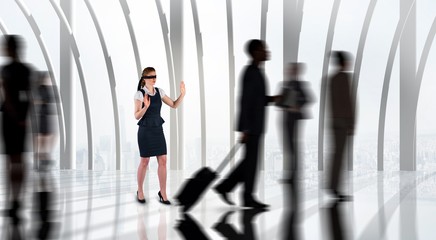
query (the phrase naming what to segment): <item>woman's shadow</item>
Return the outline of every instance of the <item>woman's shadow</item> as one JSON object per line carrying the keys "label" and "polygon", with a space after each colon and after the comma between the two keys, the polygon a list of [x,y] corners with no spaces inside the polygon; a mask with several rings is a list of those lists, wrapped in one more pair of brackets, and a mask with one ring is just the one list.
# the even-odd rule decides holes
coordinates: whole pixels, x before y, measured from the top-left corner
{"label": "woman's shadow", "polygon": [[[146,211],[148,211],[148,208],[143,206],[144,205],[138,205],[137,208],[137,231],[138,239],[142,240],[146,240],[148,239],[146,226],[145,220],[147,216],[146,215]],[[161,240],[166,240],[167,238],[166,233],[167,235],[167,228],[166,213],[167,213],[165,208],[160,208],[159,211],[159,216],[158,235],[158,239]]]}

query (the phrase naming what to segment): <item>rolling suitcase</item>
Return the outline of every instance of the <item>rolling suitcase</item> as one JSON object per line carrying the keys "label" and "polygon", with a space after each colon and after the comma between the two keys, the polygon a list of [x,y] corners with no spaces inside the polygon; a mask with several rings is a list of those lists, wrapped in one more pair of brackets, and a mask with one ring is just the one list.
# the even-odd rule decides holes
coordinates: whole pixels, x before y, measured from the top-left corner
{"label": "rolling suitcase", "polygon": [[179,203],[183,207],[182,211],[186,212],[197,202],[208,187],[216,178],[219,174],[235,155],[241,144],[237,143],[231,150],[225,158],[218,167],[215,172],[208,167],[203,167],[195,173],[194,172],[193,178],[188,179],[185,183],[181,188],[179,192],[175,197]]}

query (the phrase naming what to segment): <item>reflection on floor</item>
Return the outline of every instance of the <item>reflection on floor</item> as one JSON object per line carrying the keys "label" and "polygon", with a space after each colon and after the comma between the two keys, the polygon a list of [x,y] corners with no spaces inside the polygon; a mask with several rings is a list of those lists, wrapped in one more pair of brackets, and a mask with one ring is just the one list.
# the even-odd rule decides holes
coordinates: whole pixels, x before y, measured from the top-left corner
{"label": "reflection on floor", "polygon": [[[344,191],[354,196],[354,201],[348,202],[335,201],[319,187],[323,182],[322,172],[304,172],[300,182],[299,198],[300,202],[298,212],[291,208],[292,204],[287,191],[288,185],[280,182],[282,172],[261,172],[257,187],[260,200],[271,205],[270,211],[263,211],[226,206],[213,191],[208,191],[195,207],[186,214],[180,213],[180,207],[163,205],[158,202],[158,182],[156,173],[151,171],[147,173],[145,188],[147,204],[141,205],[136,202],[136,172],[109,172],[75,171],[53,171],[52,174],[56,189],[52,205],[52,209],[55,214],[52,220],[55,231],[50,231],[59,239],[252,239],[283,239],[285,235],[296,234],[298,239],[436,239],[436,232],[433,225],[436,220],[436,172],[348,172]],[[29,176],[21,215],[23,220],[19,230],[24,236],[25,240],[35,236],[36,220],[34,194],[36,187],[32,181],[37,175],[33,173]],[[168,171],[168,188],[169,196],[174,196],[188,176],[181,171]],[[5,239],[13,232],[8,217],[1,217],[0,222],[0,239]],[[0,193],[1,198],[0,207],[5,210],[6,184],[1,178]],[[231,196],[239,204],[239,186]]]}

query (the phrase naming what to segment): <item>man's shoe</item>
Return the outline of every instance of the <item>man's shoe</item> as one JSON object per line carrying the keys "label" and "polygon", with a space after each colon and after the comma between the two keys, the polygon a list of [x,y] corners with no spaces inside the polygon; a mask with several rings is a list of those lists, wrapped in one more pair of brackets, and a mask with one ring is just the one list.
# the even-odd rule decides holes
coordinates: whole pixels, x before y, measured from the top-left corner
{"label": "man's shoe", "polygon": [[229,193],[222,191],[221,192],[218,188],[214,188],[215,192],[220,196],[223,201],[230,205],[235,205],[233,201],[230,200],[227,194]]}
{"label": "man's shoe", "polygon": [[338,201],[343,202],[348,202],[353,201],[353,196],[349,195],[344,195],[341,194],[337,195],[337,197]]}
{"label": "man's shoe", "polygon": [[246,225],[252,222],[257,215],[262,213],[265,212],[269,211],[269,209],[267,208],[250,208],[248,209],[243,209],[243,218],[242,218],[244,225]]}
{"label": "man's shoe", "polygon": [[332,193],[334,199],[335,199],[340,202],[346,202],[353,201],[353,196],[349,195],[342,194],[341,192],[334,190],[330,193]]}
{"label": "man's shoe", "polygon": [[255,200],[251,200],[249,201],[245,201],[244,203],[244,207],[254,208],[261,209],[269,208],[270,206],[267,204],[259,202]]}

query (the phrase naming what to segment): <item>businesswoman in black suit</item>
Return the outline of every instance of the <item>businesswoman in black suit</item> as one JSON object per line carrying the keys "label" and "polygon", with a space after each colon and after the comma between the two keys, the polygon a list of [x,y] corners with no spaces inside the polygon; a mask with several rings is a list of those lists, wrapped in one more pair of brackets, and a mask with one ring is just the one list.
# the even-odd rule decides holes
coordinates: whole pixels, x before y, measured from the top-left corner
{"label": "businesswoman in black suit", "polygon": [[177,108],[181,103],[185,95],[185,86],[183,81],[180,85],[180,95],[175,101],[168,97],[163,90],[154,86],[156,82],[156,73],[155,69],[151,67],[147,67],[143,71],[141,78],[138,84],[138,88],[134,98],[135,106],[135,110],[134,114],[139,126],[138,133],[138,143],[141,160],[138,168],[137,177],[138,184],[137,197],[138,202],[145,203],[143,188],[143,184],[150,157],[156,156],[158,163],[158,175],[160,187],[158,194],[160,202],[167,205],[171,204],[167,197],[166,188],[166,180],[167,170],[166,172],[167,152],[166,143],[163,131],[162,125],[164,121],[161,117],[160,113],[162,102],[173,108]]}

